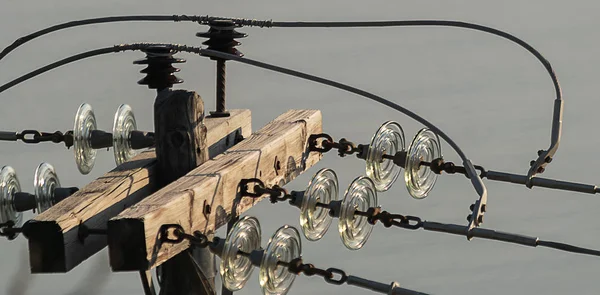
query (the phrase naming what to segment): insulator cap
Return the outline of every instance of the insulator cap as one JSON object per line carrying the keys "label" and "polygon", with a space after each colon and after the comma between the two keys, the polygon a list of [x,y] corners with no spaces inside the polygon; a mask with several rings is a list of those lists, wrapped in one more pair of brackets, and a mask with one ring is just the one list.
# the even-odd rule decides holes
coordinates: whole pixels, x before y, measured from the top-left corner
{"label": "insulator cap", "polygon": [[149,65],[144,69],[139,72],[147,75],[136,83],[142,85],[148,85],[148,88],[158,90],[171,87],[175,84],[179,84],[184,81],[172,74],[181,70],[172,66],[173,63],[184,63],[186,59],[179,58],[175,58],[174,54],[178,52],[170,46],[166,45],[154,45],[143,50],[146,54],[146,58],[144,59],[134,61],[133,64],[142,64]]}
{"label": "insulator cap", "polygon": [[[208,32],[200,32],[196,34],[197,37],[210,38],[202,44],[207,45],[209,50],[213,50],[235,55],[240,57],[244,54],[234,47],[241,45],[235,38],[244,38],[248,36],[247,34],[234,30],[237,26],[230,20],[213,20],[209,22],[210,28]],[[219,58],[210,57],[214,60]]]}

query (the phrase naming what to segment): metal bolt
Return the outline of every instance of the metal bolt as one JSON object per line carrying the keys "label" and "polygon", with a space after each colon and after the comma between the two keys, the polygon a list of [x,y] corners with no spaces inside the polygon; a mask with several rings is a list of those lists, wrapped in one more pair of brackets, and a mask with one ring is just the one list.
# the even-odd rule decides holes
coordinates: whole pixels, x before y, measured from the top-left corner
{"label": "metal bolt", "polygon": [[274,168],[276,172],[280,171],[281,169],[281,164],[280,160],[276,157],[275,156]]}
{"label": "metal bolt", "polygon": [[531,160],[533,161],[530,161],[530,166],[533,166],[534,165],[536,161],[535,160]]}
{"label": "metal bolt", "polygon": [[543,173],[545,170],[545,168],[543,167],[539,167],[537,171],[539,173]]}
{"label": "metal bolt", "polygon": [[484,213],[486,212],[486,204],[482,204],[481,207],[481,212]]}
{"label": "metal bolt", "polygon": [[538,150],[537,154],[539,155],[537,156],[541,156],[543,154],[544,150]]}
{"label": "metal bolt", "polygon": [[553,159],[554,158],[548,157],[546,157],[545,160],[546,163],[551,163]]}
{"label": "metal bolt", "polygon": [[479,224],[483,223],[483,217],[485,216],[481,215],[478,217],[478,222]]}
{"label": "metal bolt", "polygon": [[205,200],[204,199],[203,208],[203,214],[206,216],[210,215],[211,211],[211,205]]}
{"label": "metal bolt", "polygon": [[467,221],[470,222],[472,218],[472,214],[469,214],[467,217]]}

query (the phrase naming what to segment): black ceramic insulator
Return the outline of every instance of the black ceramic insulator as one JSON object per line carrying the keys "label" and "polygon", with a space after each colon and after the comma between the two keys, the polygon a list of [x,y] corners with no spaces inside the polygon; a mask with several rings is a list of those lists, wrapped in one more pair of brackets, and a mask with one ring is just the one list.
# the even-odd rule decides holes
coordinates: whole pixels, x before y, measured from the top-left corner
{"label": "black ceramic insulator", "polygon": [[13,205],[16,211],[19,212],[23,212],[27,211],[32,210],[37,206],[35,195],[24,192],[18,192],[14,194],[13,203]]}
{"label": "black ceramic insulator", "polygon": [[134,61],[135,64],[149,65],[144,69],[139,72],[147,75],[137,83],[141,85],[146,85],[151,89],[161,90],[183,82],[184,81],[173,74],[180,71],[179,69],[172,66],[173,63],[184,63],[186,59],[176,58],[173,56],[177,51],[166,45],[162,46],[152,46],[145,49],[146,57],[145,59]]}
{"label": "black ceramic insulator", "polygon": [[112,134],[104,131],[98,130],[93,130],[91,133],[90,141],[92,149],[97,149],[108,148],[113,146],[113,139]]}
{"label": "black ceramic insulator", "polygon": [[[209,22],[210,27],[209,31],[197,33],[196,36],[209,39],[202,44],[209,46],[207,49],[235,55],[240,57],[244,55],[238,50],[235,47],[240,45],[241,43],[233,39],[236,38],[243,38],[248,35],[235,30],[236,26],[231,20],[214,20]],[[230,115],[226,108],[226,67],[224,59],[213,57],[209,57],[213,60],[217,61],[216,97],[216,112],[210,112],[212,117],[226,117]]]}
{"label": "black ceramic insulator", "polygon": [[54,196],[53,203],[55,204],[59,202],[72,195],[79,190],[77,187],[60,187],[54,189]]}
{"label": "black ceramic insulator", "polygon": [[132,150],[133,149],[140,149],[149,148],[154,146],[154,133],[152,132],[145,132],[135,130],[131,132],[130,142]]}
{"label": "black ceramic insulator", "polygon": [[[248,36],[246,34],[235,30],[236,26],[231,20],[213,20],[209,22],[210,28],[208,32],[201,32],[196,34],[197,37],[207,38],[210,39],[202,43],[208,46],[208,50],[213,50],[231,54],[242,57],[244,55],[234,47],[241,45],[241,43],[233,39],[244,38]],[[214,60],[219,60],[219,58],[211,57]]]}
{"label": "black ceramic insulator", "polygon": [[393,160],[394,164],[403,168],[405,168],[406,164],[407,152],[403,150],[403,151],[398,152],[394,155]]}

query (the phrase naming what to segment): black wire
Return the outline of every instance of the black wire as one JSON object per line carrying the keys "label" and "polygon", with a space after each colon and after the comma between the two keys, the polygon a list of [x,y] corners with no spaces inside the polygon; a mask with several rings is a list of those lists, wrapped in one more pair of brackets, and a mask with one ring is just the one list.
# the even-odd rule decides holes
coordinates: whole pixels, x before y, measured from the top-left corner
{"label": "black wire", "polygon": [[538,246],[541,246],[575,253],[591,255],[596,256],[600,256],[600,251],[586,248],[579,247],[563,243],[547,241],[539,240],[537,243]]}
{"label": "black wire", "polygon": [[[308,80],[347,91],[380,103],[398,111],[408,116],[426,126],[445,140],[457,153],[464,163],[468,161],[467,157],[457,144],[447,135],[433,124],[409,110],[395,103],[384,98],[368,92],[348,85],[312,75],[281,67],[217,51],[204,49],[197,47],[183,45],[165,44],[172,46],[174,50],[222,58],[232,60],[262,68]],[[72,62],[86,58],[103,54],[129,50],[140,50],[149,46],[158,45],[162,44],[140,43],[133,44],[122,44],[90,51],[69,57],[33,71],[1,86],[0,87],[0,93],[18,84],[50,70]],[[480,178],[476,174],[474,177]]]}
{"label": "black wire", "polygon": [[[1,86],[0,87],[0,93],[14,86],[32,78],[46,72],[66,64],[70,63],[87,58],[104,54],[117,52],[120,51],[117,47],[112,46],[110,47],[102,48],[78,54],[58,61],[37,69],[24,75],[17,78]],[[127,50],[125,47],[123,50]]]}
{"label": "black wire", "polygon": [[[429,122],[416,114],[386,99],[360,89],[344,84],[327,79],[281,67],[245,58],[241,58],[234,55],[224,53],[212,50],[203,49],[189,46],[168,44],[178,51],[200,54],[228,59],[293,76],[330,86],[351,92],[378,102],[399,111],[405,114],[426,126],[446,140],[456,151],[463,160],[467,159],[462,151],[446,134]],[[107,47],[89,51],[66,58],[43,67],[17,78],[1,86],[0,87],[0,93],[16,85],[48,71],[61,66],[83,59],[99,55],[129,50],[140,50],[149,46],[162,44],[140,43],[133,44],[124,44]]]}
{"label": "black wire", "polygon": [[468,160],[465,154],[451,138],[433,124],[409,110],[389,100],[366,91],[348,85],[324,78],[301,72],[254,60],[212,50],[202,49],[201,52],[203,55],[227,59],[273,71],[289,75],[311,81],[336,88],[350,92],[369,99],[389,107],[406,115],[424,125],[440,136],[454,149],[464,162]]}
{"label": "black wire", "polygon": [[488,33],[507,39],[519,45],[527,50],[535,56],[542,64],[550,75],[555,89],[557,100],[562,100],[562,91],[556,75],[549,61],[538,51],[526,42],[515,36],[509,33],[485,26],[467,22],[443,20],[405,20],[403,21],[362,21],[340,22],[272,22],[268,25],[272,27],[293,28],[331,28],[354,27],[390,27],[413,26],[437,26],[465,28]]}
{"label": "black wire", "polygon": [[142,50],[148,47],[165,45],[172,46],[178,51],[200,54],[202,50],[201,48],[183,45],[179,45],[160,43],[134,43],[132,44],[121,44],[89,51],[68,57],[35,70],[19,77],[1,86],[0,87],[0,93],[1,93],[19,84],[46,72],[64,65],[87,58],[110,53],[114,53],[124,51],[131,51]]}
{"label": "black wire", "polygon": [[511,34],[489,27],[477,24],[457,21],[437,20],[416,20],[394,21],[369,21],[347,22],[275,22],[268,20],[263,21],[238,18],[214,17],[208,16],[166,15],[143,15],[139,16],[118,16],[95,18],[68,22],[52,26],[30,34],[20,38],[4,49],[0,54],[0,61],[9,53],[21,45],[38,37],[60,30],[68,28],[92,24],[133,21],[187,21],[204,23],[212,19],[230,19],[240,25],[266,27],[282,27],[293,28],[308,27],[313,28],[320,27],[324,28],[335,27],[390,27],[413,26],[437,26],[456,27],[469,29],[486,32],[509,40],[521,46],[533,54],[543,65],[550,75],[554,85],[557,99],[562,99],[562,91],[554,70],[548,60],[544,58],[542,54],[526,42]]}
{"label": "black wire", "polygon": [[[181,45],[172,45],[175,50],[192,53],[224,58],[301,78],[348,91],[380,103],[399,111],[427,126],[446,140],[456,151],[462,157],[466,157],[457,145],[444,133],[432,124],[414,113],[390,101],[360,89],[344,84],[323,78],[269,64],[216,51],[203,49],[196,47]],[[75,55],[45,66],[20,77],[4,85],[0,86],[0,93],[18,84],[43,73],[66,64],[86,58],[108,53],[112,53],[129,50],[140,50],[146,47],[162,44],[140,43],[134,44],[123,44],[94,50]],[[600,256],[600,251],[584,248],[562,243],[539,240],[537,246],[547,247],[570,252],[598,256]]]}
{"label": "black wire", "polygon": [[43,29],[22,37],[16,40],[0,52],[0,61],[8,54],[25,43],[42,36],[60,30],[79,26],[104,23],[117,22],[144,21],[171,21],[178,22],[183,21],[198,22],[208,17],[204,16],[170,15],[140,15],[136,16],[116,16],[95,18],[73,21],[68,22],[56,25]]}

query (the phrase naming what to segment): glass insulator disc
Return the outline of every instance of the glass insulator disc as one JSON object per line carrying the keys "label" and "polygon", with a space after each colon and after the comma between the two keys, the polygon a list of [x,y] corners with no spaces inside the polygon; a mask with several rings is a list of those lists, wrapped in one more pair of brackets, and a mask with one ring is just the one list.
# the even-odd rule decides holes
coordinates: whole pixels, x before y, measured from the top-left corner
{"label": "glass insulator disc", "polygon": [[381,125],[373,137],[368,150],[366,161],[366,170],[367,176],[373,180],[378,191],[386,191],[391,187],[398,177],[401,172],[402,168],[394,163],[392,159],[383,159],[384,154],[392,156],[405,149],[405,136],[402,128],[397,122],[389,121]]}
{"label": "glass insulator disc", "polygon": [[116,165],[119,165],[127,161],[137,155],[137,151],[131,148],[131,132],[137,129],[136,121],[131,107],[126,104],[120,105],[115,114],[113,125],[113,147]]}
{"label": "glass insulator disc", "polygon": [[431,163],[432,160],[442,157],[439,137],[429,129],[424,128],[417,133],[409,147],[407,154],[405,169],[405,180],[408,191],[413,198],[418,199],[422,199],[426,197],[436,183],[437,175],[427,166],[421,165],[422,161]]}
{"label": "glass insulator disc", "polygon": [[15,193],[20,192],[21,188],[15,171],[12,167],[8,166],[4,166],[0,171],[0,222],[3,223],[10,221],[14,222],[14,227],[20,227],[22,224],[22,213],[15,210],[14,203],[14,199]]}
{"label": "glass insulator disc", "polygon": [[264,295],[284,295],[288,292],[295,279],[296,275],[289,272],[287,267],[277,263],[280,262],[289,262],[294,259],[301,257],[301,242],[299,232],[293,227],[286,225],[277,230],[270,240],[264,252],[260,268],[259,281]]}
{"label": "glass insulator disc", "polygon": [[336,173],[330,169],[321,169],[312,178],[304,194],[301,206],[300,222],[303,234],[308,240],[313,241],[320,240],[328,230],[333,218],[329,215],[329,209],[316,206],[317,203],[329,204],[332,201],[336,201],[338,198],[339,187]]}
{"label": "glass insulator disc", "polygon": [[355,215],[356,211],[366,212],[369,208],[377,206],[377,191],[375,185],[371,179],[364,176],[362,176],[355,179],[348,188],[342,201],[339,224],[339,231],[343,243],[349,250],[357,250],[363,247],[372,232],[373,225],[368,222],[368,218],[364,216]]}
{"label": "glass insulator disc", "polygon": [[92,147],[91,142],[91,135],[92,131],[97,129],[96,120],[91,106],[86,103],[82,103],[76,114],[73,132],[74,140],[74,149],[77,166],[81,174],[87,174],[91,171],[95,164],[96,152]]}
{"label": "glass insulator disc", "polygon": [[54,168],[51,164],[45,163],[41,163],[36,169],[34,177],[34,192],[36,200],[37,206],[38,214],[43,212],[49,208],[54,205],[54,189],[60,187],[60,182]]}
{"label": "glass insulator disc", "polygon": [[238,250],[246,253],[250,253],[254,250],[260,249],[261,245],[261,232],[260,225],[257,219],[253,217],[244,217],[236,222],[227,236],[222,254],[220,268],[220,272],[224,286],[231,291],[237,291],[244,287],[254,268],[249,258],[238,254]]}

